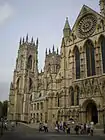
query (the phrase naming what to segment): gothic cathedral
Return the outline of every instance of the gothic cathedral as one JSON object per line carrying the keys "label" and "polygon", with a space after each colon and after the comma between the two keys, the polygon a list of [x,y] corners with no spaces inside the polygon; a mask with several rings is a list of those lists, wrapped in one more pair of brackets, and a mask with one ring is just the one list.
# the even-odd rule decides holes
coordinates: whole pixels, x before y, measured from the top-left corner
{"label": "gothic cathedral", "polygon": [[54,45],[52,51],[46,49],[44,69],[39,72],[38,67],[38,38],[35,43],[33,39],[30,42],[27,35],[25,39],[20,39],[18,54],[16,61],[16,66],[14,71],[13,80],[10,86],[9,102],[8,111],[8,120],[16,120],[31,123],[48,122],[48,124],[52,126],[56,121],[68,121],[72,119],[76,122],[84,123],[92,121],[98,126],[102,126],[105,119],[105,0],[100,0],[100,14],[85,5],[84,4],[78,16],[72,29],[71,29],[67,17],[63,31],[63,36],[61,44],[60,55],[58,49],[55,52]]}

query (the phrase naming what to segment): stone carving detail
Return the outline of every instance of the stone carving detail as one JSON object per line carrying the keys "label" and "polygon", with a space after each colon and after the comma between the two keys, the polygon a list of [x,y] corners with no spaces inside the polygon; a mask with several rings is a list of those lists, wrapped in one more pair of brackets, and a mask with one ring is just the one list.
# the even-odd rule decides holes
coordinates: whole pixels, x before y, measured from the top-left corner
{"label": "stone carving detail", "polygon": [[91,14],[88,14],[84,16],[79,20],[77,30],[77,34],[79,38],[84,39],[88,37],[94,33],[96,27],[97,21],[97,19],[95,15]]}
{"label": "stone carving detail", "polygon": [[91,97],[95,96],[99,94],[102,96],[100,86],[97,78],[94,79],[93,77],[92,79],[88,79],[81,81],[81,85],[80,88],[81,86],[80,91],[80,98],[83,97]]}

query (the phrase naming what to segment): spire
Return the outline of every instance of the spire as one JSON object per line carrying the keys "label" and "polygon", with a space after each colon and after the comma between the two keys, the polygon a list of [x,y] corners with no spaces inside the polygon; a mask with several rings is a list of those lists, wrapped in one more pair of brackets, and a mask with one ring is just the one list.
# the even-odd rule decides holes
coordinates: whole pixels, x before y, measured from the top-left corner
{"label": "spire", "polygon": [[49,55],[51,52],[49,47],[49,49]]}
{"label": "spire", "polygon": [[13,89],[13,83],[11,81],[10,88],[11,89]]}
{"label": "spire", "polygon": [[35,45],[35,40],[33,43],[34,47]]}
{"label": "spire", "polygon": [[20,41],[19,43],[21,46],[22,42],[22,39],[20,37]]}
{"label": "spire", "polygon": [[27,32],[26,38],[26,42],[28,42],[28,34]]}
{"label": "spire", "polygon": [[23,38],[23,44],[24,42],[24,36]]}
{"label": "spire", "polygon": [[99,3],[100,7],[100,11],[101,15],[105,16],[105,0],[100,0]]}
{"label": "spire", "polygon": [[36,44],[38,47],[38,39],[37,37]]}
{"label": "spire", "polygon": [[63,31],[64,37],[68,37],[70,35],[71,29],[68,21],[68,17],[66,17],[66,20],[65,25]]}
{"label": "spire", "polygon": [[33,43],[33,36],[31,39],[31,43]]}
{"label": "spire", "polygon": [[46,57],[47,55],[47,47],[46,49]]}
{"label": "spire", "polygon": [[70,26],[68,21],[68,17],[66,17],[66,21],[65,24],[64,29],[70,29]]}
{"label": "spire", "polygon": [[57,56],[58,54],[58,47],[57,49]]}
{"label": "spire", "polygon": [[53,46],[53,53],[54,51],[54,44]]}

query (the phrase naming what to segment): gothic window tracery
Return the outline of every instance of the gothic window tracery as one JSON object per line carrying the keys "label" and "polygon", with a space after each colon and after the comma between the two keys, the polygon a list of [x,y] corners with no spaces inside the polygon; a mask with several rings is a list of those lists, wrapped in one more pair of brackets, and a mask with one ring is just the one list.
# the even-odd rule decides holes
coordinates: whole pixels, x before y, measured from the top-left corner
{"label": "gothic window tracery", "polygon": [[80,54],[77,46],[76,45],[74,50],[75,58],[75,62],[76,74],[76,79],[80,79]]}
{"label": "gothic window tracery", "polygon": [[60,105],[59,93],[58,95],[57,93],[57,107],[61,106]]}
{"label": "gothic window tracery", "polygon": [[74,106],[74,92],[73,87],[70,87],[69,91],[71,96],[71,105]]}
{"label": "gothic window tracery", "polygon": [[94,52],[94,48],[93,44],[91,40],[87,40],[85,44],[86,48],[86,55],[87,69],[87,76],[92,76],[96,74],[95,69],[95,59]]}
{"label": "gothic window tracery", "polygon": [[19,93],[20,83],[20,78],[18,78],[17,83],[17,90]]}
{"label": "gothic window tracery", "polygon": [[77,95],[76,99],[76,101],[77,99],[76,104],[79,105],[79,93],[80,91],[78,85],[76,88]]}
{"label": "gothic window tracery", "polygon": [[32,69],[32,58],[31,54],[28,58],[28,68],[31,69]]}
{"label": "gothic window tracery", "polygon": [[105,37],[101,36],[101,42],[100,43],[101,47],[102,59],[103,72],[104,74],[105,72]]}
{"label": "gothic window tracery", "polygon": [[29,78],[29,92],[32,88],[32,80],[33,79]]}

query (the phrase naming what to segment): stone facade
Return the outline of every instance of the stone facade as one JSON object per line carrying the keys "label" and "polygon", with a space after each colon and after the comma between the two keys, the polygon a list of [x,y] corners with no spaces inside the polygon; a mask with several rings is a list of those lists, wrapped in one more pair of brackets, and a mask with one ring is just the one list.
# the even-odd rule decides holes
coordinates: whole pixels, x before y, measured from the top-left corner
{"label": "stone facade", "polygon": [[77,19],[72,29],[71,29],[67,17],[63,31],[63,38],[62,38],[60,54],[54,50],[54,45],[52,51],[47,52],[47,49],[46,52],[44,70],[40,72],[38,70],[38,38],[36,42],[34,42],[33,37],[30,43],[27,35],[25,40],[20,40],[18,55],[16,62],[16,67],[14,71],[13,81],[10,87],[9,101],[8,114],[8,119],[13,120],[17,120],[29,122],[34,123],[43,122],[47,121],[52,127],[56,121],[68,121],[72,119],[76,122],[81,122],[83,123],[93,121],[98,125],[102,125],[105,120],[105,1],[100,0],[100,14],[85,5],[83,6]]}

